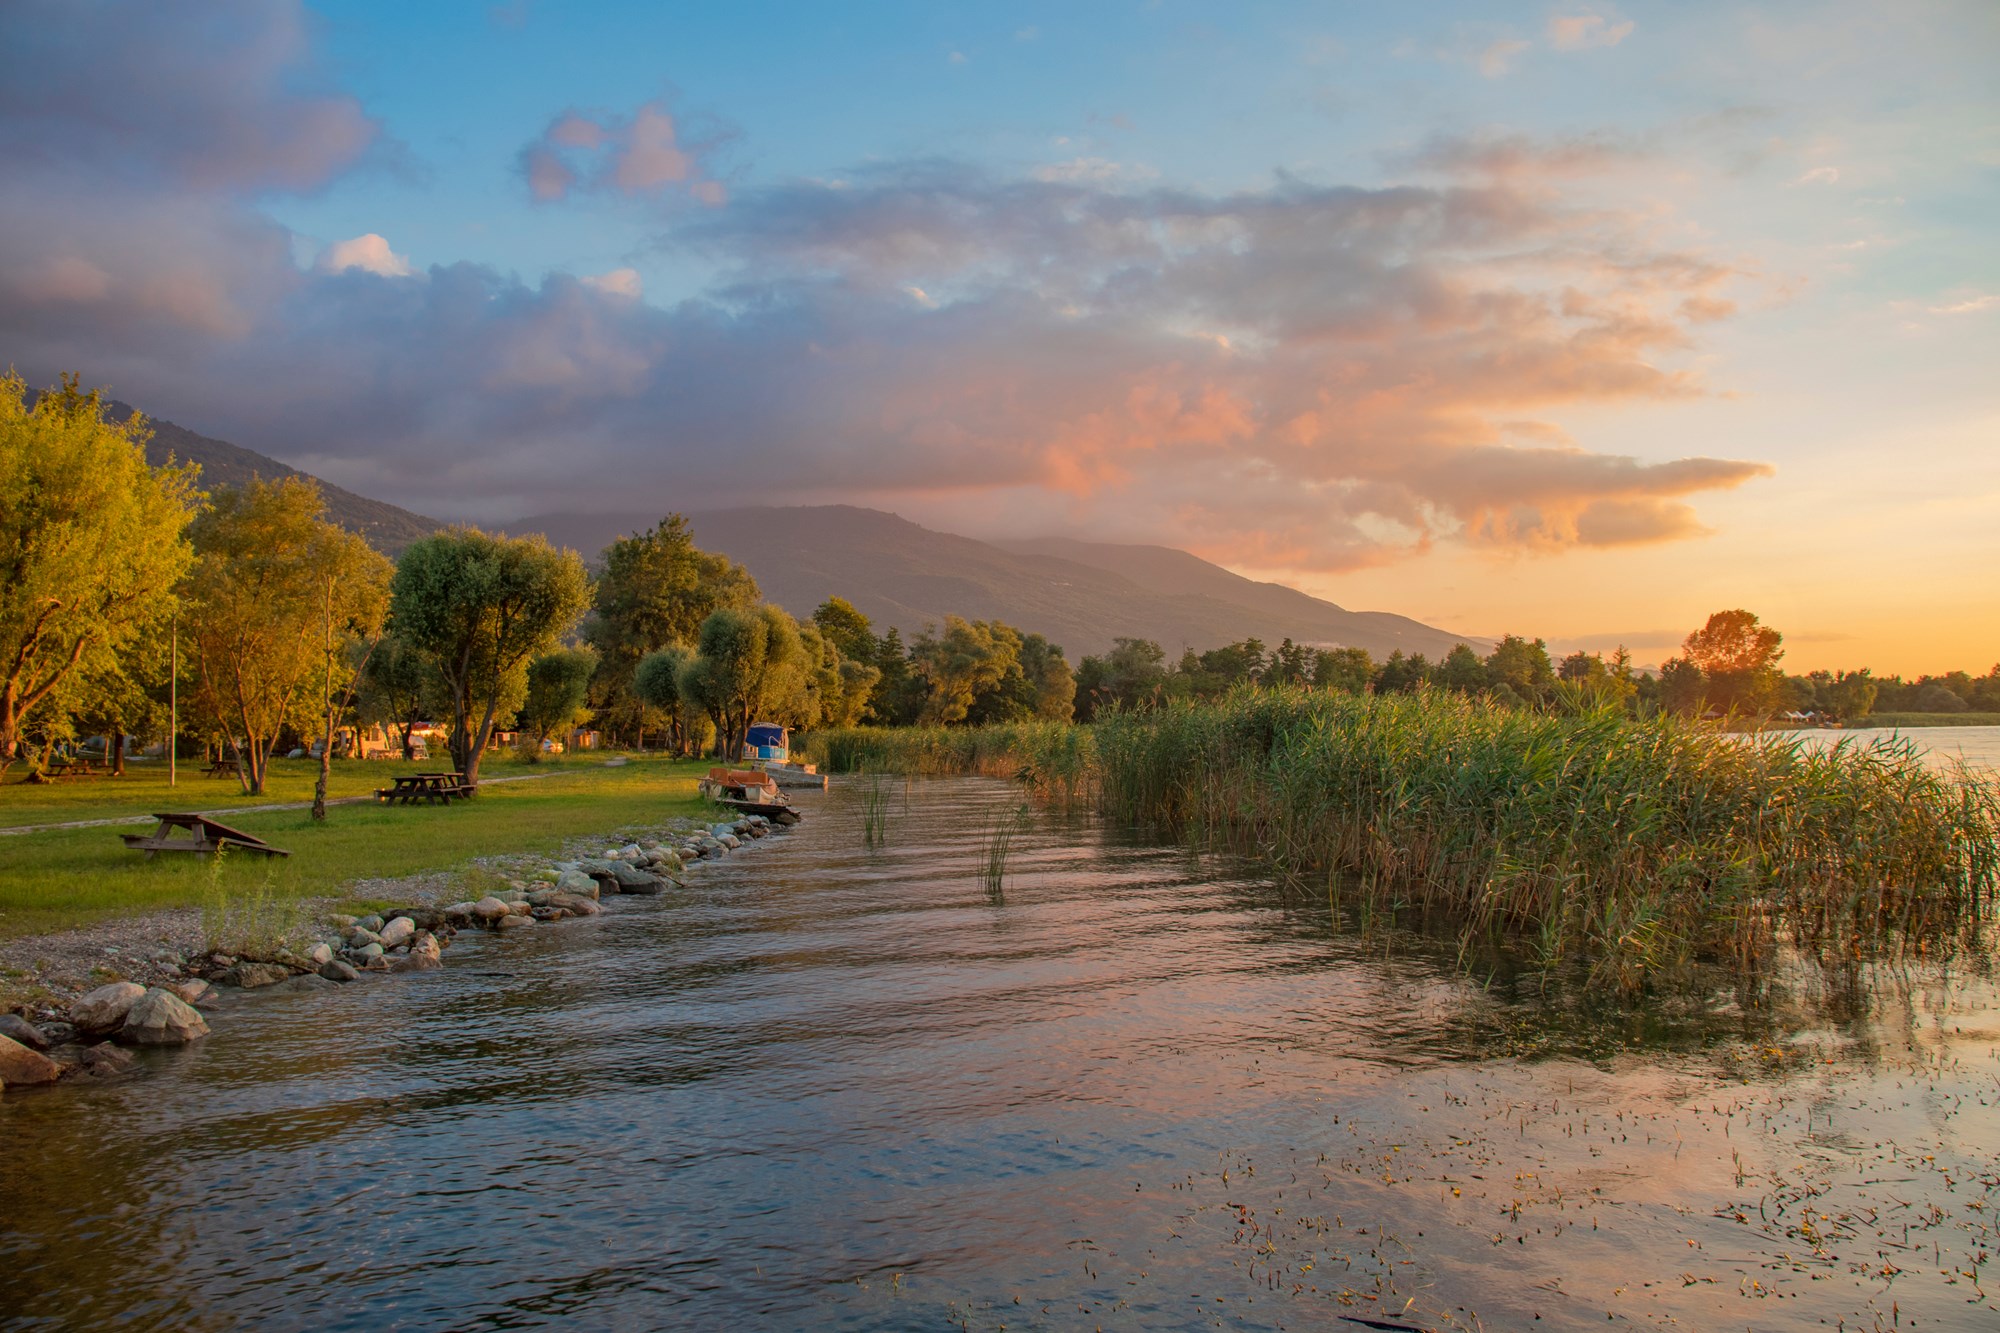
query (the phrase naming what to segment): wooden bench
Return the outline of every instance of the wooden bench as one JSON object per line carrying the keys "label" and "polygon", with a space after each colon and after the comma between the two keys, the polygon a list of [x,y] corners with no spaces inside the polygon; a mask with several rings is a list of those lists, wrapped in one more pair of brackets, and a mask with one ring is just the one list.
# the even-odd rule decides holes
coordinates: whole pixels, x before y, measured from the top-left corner
{"label": "wooden bench", "polygon": [[[159,823],[151,835],[128,834],[120,836],[128,848],[145,851],[149,859],[159,852],[189,852],[210,856],[225,847],[257,852],[269,856],[289,856],[289,851],[271,846],[259,838],[198,814],[165,812],[154,814]],[[175,836],[176,831],[185,831],[189,836]]]}
{"label": "wooden bench", "polygon": [[209,763],[204,770],[204,776],[210,778],[234,777],[238,775],[238,767],[234,760],[226,758],[219,758]]}

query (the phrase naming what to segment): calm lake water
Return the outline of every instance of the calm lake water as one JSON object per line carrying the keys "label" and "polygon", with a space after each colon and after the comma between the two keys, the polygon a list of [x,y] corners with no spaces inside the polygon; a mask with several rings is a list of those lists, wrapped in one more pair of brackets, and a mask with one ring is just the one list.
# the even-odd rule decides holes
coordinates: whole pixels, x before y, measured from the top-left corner
{"label": "calm lake water", "polygon": [[1865,744],[1880,738],[1906,740],[1931,761],[1940,764],[1961,761],[1972,767],[2000,771],[2000,726],[1972,726],[1968,727],[1921,727],[1898,730],[1890,728],[1807,729],[1783,733],[1819,745],[1832,745],[1847,741]]}
{"label": "calm lake water", "polygon": [[1149,845],[1094,823],[1031,811],[999,896],[980,882],[986,829],[1019,803],[1007,784],[967,779],[897,788],[886,850],[865,849],[855,787],[812,798],[804,826],[702,870],[674,897],[616,900],[604,917],[497,937],[461,936],[444,970],[316,995],[246,998],[197,1049],[147,1055],[148,1078],[0,1097],[0,1323],[9,1327],[1135,1329],[1431,1328],[1927,1328],[2000,1328],[2000,1008],[1991,978],[1921,970],[1860,990],[1799,975],[1749,1007],[1726,996],[1636,1016],[1545,1003],[1528,987],[1463,979],[1445,946],[1397,932],[1357,933],[1234,861]]}

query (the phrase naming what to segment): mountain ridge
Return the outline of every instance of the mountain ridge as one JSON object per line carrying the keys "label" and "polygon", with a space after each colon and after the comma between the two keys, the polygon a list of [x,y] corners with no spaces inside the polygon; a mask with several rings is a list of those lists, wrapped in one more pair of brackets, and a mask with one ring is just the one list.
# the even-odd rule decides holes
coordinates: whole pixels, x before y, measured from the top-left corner
{"label": "mountain ridge", "polygon": [[[1396,650],[1439,657],[1460,641],[1481,645],[1481,637],[1456,634],[1389,612],[1353,611],[1283,585],[1252,581],[1176,548],[1128,546],[1061,539],[992,543],[930,529],[890,513],[848,505],[753,507],[686,513],[697,544],[745,564],[769,599],[802,616],[831,596],[844,596],[884,631],[892,625],[907,637],[953,613],[972,620],[997,619],[1060,644],[1072,655],[1105,653],[1119,637],[1151,639],[1176,656],[1184,647],[1201,651],[1254,636],[1274,645],[1285,637],[1317,646],[1362,646],[1379,659]],[[541,514],[503,525],[512,533],[536,532],[582,551],[600,550],[613,539],[650,527],[660,516],[631,513]]]}

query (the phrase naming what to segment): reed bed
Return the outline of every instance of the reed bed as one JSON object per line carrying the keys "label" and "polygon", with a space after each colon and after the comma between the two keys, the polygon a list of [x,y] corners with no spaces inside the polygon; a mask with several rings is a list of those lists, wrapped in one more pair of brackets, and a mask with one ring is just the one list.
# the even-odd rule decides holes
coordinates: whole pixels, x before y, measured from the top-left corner
{"label": "reed bed", "polygon": [[1733,736],[1680,717],[1634,720],[1578,697],[1556,713],[1513,710],[1442,692],[1372,698],[1267,689],[1142,713],[1115,714],[1087,728],[1028,727],[830,734],[827,764],[840,767],[835,752],[889,768],[913,758],[921,771],[1015,774],[1049,799],[1094,801],[1113,819],[1261,857],[1289,877],[1370,912],[1415,912],[1457,924],[1467,944],[1497,937],[1524,943],[1544,966],[1582,964],[1595,984],[1627,992],[1690,964],[1723,962],[1756,969],[1784,944],[1830,960],[1936,953],[1984,936],[1992,924],[2000,865],[2000,789],[1986,776],[1928,768],[1910,743],[1894,739],[1820,749],[1778,735]]}

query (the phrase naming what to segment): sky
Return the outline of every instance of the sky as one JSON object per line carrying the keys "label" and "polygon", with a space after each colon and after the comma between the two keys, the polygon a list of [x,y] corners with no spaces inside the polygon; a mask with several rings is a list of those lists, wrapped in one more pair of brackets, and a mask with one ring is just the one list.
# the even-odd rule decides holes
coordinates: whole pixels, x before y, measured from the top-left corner
{"label": "sky", "polygon": [[854,502],[976,537],[1065,536],[1171,545],[1357,609],[1392,610],[1471,635],[1517,633],[1658,662],[1712,611],[1746,606],[1786,634],[1788,669],[1984,670],[2000,658],[2000,7],[1989,0],[1730,4],[786,4],[114,3],[7,0],[0,15],[0,360],[40,384],[69,369],[149,412],[435,517],[497,523],[545,512]]}

